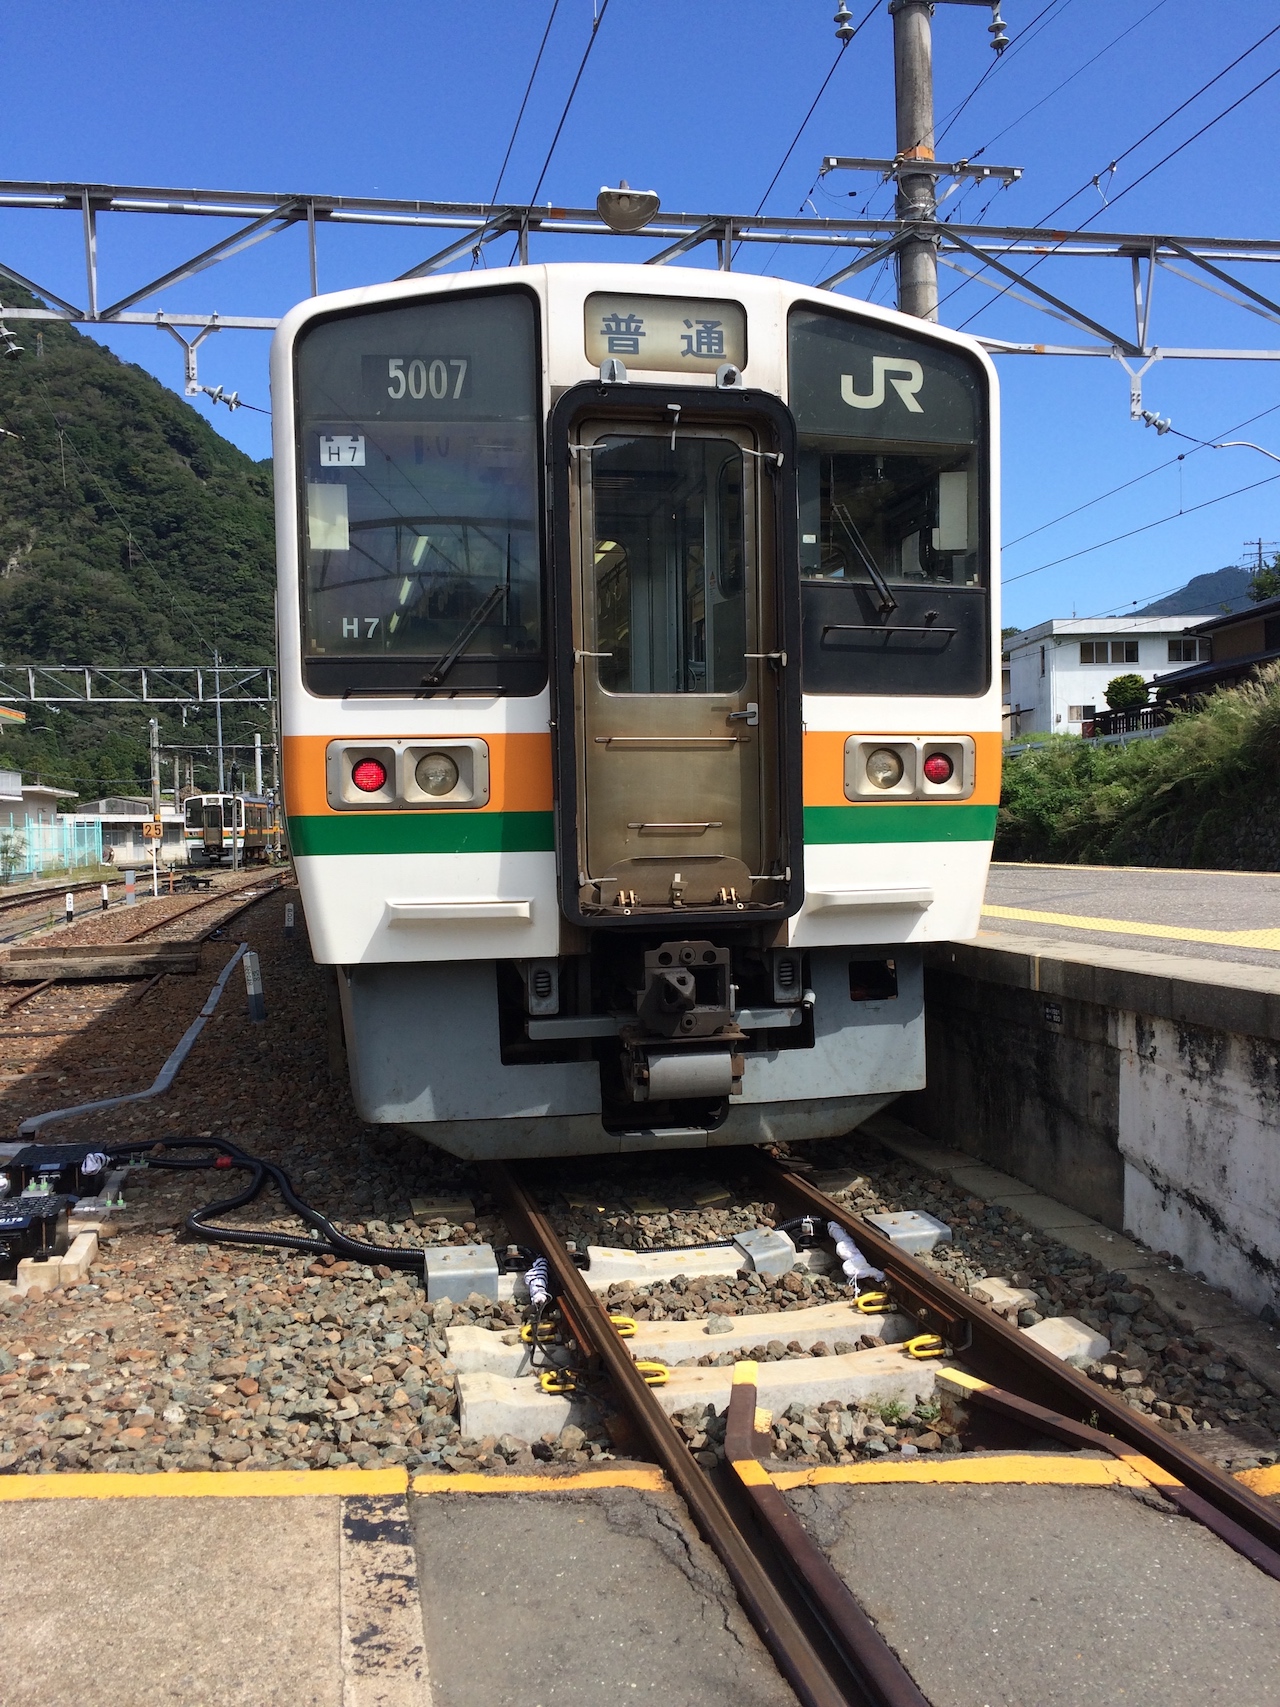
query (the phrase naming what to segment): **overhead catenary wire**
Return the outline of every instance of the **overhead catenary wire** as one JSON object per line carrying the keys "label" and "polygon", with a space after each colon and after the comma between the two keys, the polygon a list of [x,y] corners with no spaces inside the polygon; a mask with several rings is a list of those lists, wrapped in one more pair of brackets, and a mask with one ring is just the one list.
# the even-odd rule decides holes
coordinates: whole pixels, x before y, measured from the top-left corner
{"label": "overhead catenary wire", "polygon": [[1157,0],[1155,4],[1137,20],[1130,24],[1110,41],[1013,120],[992,136],[969,158],[976,159],[1030,116],[1046,104],[1166,5],[1170,0]]}
{"label": "overhead catenary wire", "polygon": [[[599,12],[594,16],[590,34],[575,76],[536,183],[529,200],[531,206],[535,203],[540,192],[588,62],[610,4],[610,0],[604,0]],[[518,241],[512,252],[512,261],[518,251]]]}
{"label": "overhead catenary wire", "polygon": [[555,19],[558,11],[560,0],[553,0],[547,21],[513,126],[506,150],[489,199],[489,206],[495,205],[505,175]]}
{"label": "overhead catenary wire", "polygon": [[[1073,201],[1140,148],[1156,134],[1267,42],[1280,32],[1280,25],[1275,25],[1146,131],[1099,172],[1094,174],[1036,223],[1043,227]],[[1110,206],[1158,170],[1279,74],[1278,70],[1231,104],[1139,178],[1116,194],[1106,205]],[[1011,280],[996,290],[992,299],[984,303],[959,326],[964,329],[983,312],[1014,287]],[[939,308],[966,288],[973,280],[968,277],[940,298]],[[1025,278],[1056,253],[1060,245],[1056,245],[1026,268]],[[1098,209],[1072,230],[1079,231],[1099,216],[1103,209]]]}
{"label": "overhead catenary wire", "polygon": [[[1074,507],[1070,510],[1002,544],[1002,550],[1008,550],[1034,536],[1168,469],[1183,461],[1190,453],[1181,453],[1130,479]],[[1247,418],[1236,425],[1223,430],[1217,437],[1221,438],[1227,433],[1237,432],[1280,409],[1280,403]],[[1210,441],[1194,441],[1203,449]]]}
{"label": "overhead catenary wire", "polygon": [[1129,530],[1107,539],[1067,554],[1050,562],[1012,576],[1001,576],[1002,585],[1006,586],[1127,539],[1246,493],[1280,481],[1280,473],[1261,479]]}

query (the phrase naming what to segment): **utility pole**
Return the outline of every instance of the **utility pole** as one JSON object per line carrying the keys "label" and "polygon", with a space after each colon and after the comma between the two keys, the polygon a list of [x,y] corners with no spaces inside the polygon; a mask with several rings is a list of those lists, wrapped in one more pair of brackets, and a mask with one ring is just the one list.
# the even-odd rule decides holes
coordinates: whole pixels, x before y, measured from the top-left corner
{"label": "utility pole", "polygon": [[[931,227],[936,215],[935,177],[932,171],[910,172],[908,163],[918,160],[932,165],[934,158],[934,118],[931,25],[933,6],[931,0],[891,0],[894,36],[897,183],[896,216],[900,221],[926,223]],[[905,238],[898,249],[898,307],[901,312],[934,322],[938,316],[937,255],[932,231]]]}
{"label": "utility pole", "polygon": [[262,749],[262,740],[260,732],[255,732],[254,739],[255,767],[255,795],[260,798],[263,792]]}
{"label": "utility pole", "polygon": [[159,819],[161,812],[160,750],[158,720],[151,717],[149,724],[150,763],[152,808],[153,817]]}
{"label": "utility pole", "polygon": [[214,654],[216,725],[218,776],[218,791],[220,795],[225,792],[225,784],[220,672],[220,660],[218,651],[215,647]]}
{"label": "utility pole", "polygon": [[[981,5],[992,10],[991,45],[998,56],[1009,45],[997,0],[889,0],[894,30],[896,150],[893,161],[834,156],[825,159],[823,172],[840,168],[875,170],[897,181],[895,216],[903,232],[894,242],[898,282],[898,307],[901,312],[934,322],[938,317],[937,250],[937,183],[938,177],[1015,180],[1021,176],[1021,168],[971,166],[967,160],[940,166],[935,159],[931,21],[936,4]],[[847,45],[857,31],[843,0],[835,17],[837,37]]]}

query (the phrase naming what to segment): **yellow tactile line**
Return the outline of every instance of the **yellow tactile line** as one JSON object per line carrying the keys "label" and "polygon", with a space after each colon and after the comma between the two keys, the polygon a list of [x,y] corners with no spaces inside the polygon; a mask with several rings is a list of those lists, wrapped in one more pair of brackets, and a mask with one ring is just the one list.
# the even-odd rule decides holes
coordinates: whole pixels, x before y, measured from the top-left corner
{"label": "yellow tactile line", "polygon": [[988,1457],[933,1457],[918,1460],[810,1467],[802,1470],[775,1472],[772,1479],[779,1490],[836,1484],[867,1485],[901,1484],[950,1485],[1068,1485],[1092,1487],[1119,1486],[1137,1488],[1148,1486],[1148,1477],[1119,1459],[1081,1458],[1073,1455],[1021,1454],[1014,1453]]}
{"label": "yellow tactile line", "polygon": [[1280,929],[1273,928],[1241,931],[1223,931],[1076,915],[984,904],[983,916],[1032,923],[1055,925],[1077,930],[1121,934],[1197,943],[1280,951]]}
{"label": "yellow tactile line", "polygon": [[0,1502],[49,1499],[156,1498],[218,1498],[403,1494],[409,1485],[406,1469],[394,1468],[367,1471],[358,1469],[258,1471],[242,1473],[204,1472],[161,1472],[137,1474],[102,1472],[56,1473],[0,1477]]}
{"label": "yellow tactile line", "polygon": [[[658,1493],[669,1486],[660,1470],[588,1471],[565,1475],[422,1474],[410,1481],[404,1469],[385,1470],[275,1471],[230,1474],[213,1472],[99,1473],[57,1473],[0,1477],[0,1502],[68,1499],[313,1497],[398,1494],[552,1494],[618,1487]],[[988,1457],[942,1457],[917,1460],[813,1467],[770,1474],[756,1462],[757,1477],[785,1491],[798,1487],[828,1485],[1054,1485],[1095,1487],[1181,1484],[1137,1454],[1120,1459],[1087,1459],[1072,1455],[1010,1453]],[[1280,1494],[1280,1465],[1236,1472],[1234,1478],[1259,1496]]]}
{"label": "yellow tactile line", "polygon": [[540,1493],[618,1487],[660,1492],[668,1485],[661,1470],[640,1468],[584,1471],[565,1475],[490,1475],[481,1473],[421,1474],[411,1481],[405,1468],[362,1470],[353,1467],[310,1471],[112,1473],[100,1472],[0,1476],[0,1502],[60,1499],[307,1497],[401,1494],[411,1489],[417,1494],[454,1493]]}
{"label": "yellow tactile line", "polygon": [[540,1493],[570,1491],[585,1491],[602,1488],[629,1488],[644,1491],[662,1491],[669,1485],[662,1471],[655,1469],[620,1469],[599,1471],[586,1471],[559,1476],[533,1475],[490,1475],[482,1473],[424,1473],[414,1478],[411,1484],[412,1493],[422,1495],[445,1493]]}

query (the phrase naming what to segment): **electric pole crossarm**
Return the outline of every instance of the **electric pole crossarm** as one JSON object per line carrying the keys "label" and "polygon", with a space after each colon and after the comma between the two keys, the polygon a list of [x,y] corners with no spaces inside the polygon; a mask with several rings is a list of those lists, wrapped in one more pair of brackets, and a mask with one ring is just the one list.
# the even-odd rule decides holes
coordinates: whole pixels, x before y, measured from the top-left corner
{"label": "electric pole crossarm", "polygon": [[302,210],[292,204],[275,210],[229,236],[178,267],[136,290],[100,312],[100,320],[111,320],[139,301],[161,290],[182,282],[221,260],[225,260],[296,222],[302,215]]}
{"label": "electric pole crossarm", "polygon": [[950,165],[925,158],[897,156],[891,160],[857,157],[828,157],[824,160],[820,176],[834,170],[853,170],[874,171],[887,180],[905,169],[938,177],[952,177],[977,181],[994,178],[1010,183],[1018,181],[1023,175],[1023,168],[972,164],[966,159]]}
{"label": "electric pole crossarm", "polygon": [[1058,311],[1060,317],[1065,317],[1083,330],[1092,331],[1131,356],[1143,353],[1133,341],[1115,332],[1081,311],[1073,309],[1069,304],[1008,266],[992,254],[985,253],[959,235],[949,232],[959,247],[987,266],[999,272],[1017,285],[1029,291]]}

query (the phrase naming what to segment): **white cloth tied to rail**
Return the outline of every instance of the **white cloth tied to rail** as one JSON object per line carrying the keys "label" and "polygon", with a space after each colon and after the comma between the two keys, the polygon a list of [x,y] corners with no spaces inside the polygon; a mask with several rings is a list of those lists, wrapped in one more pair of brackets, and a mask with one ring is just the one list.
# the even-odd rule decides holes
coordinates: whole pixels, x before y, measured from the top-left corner
{"label": "white cloth tied to rail", "polygon": [[536,1257],[526,1272],[524,1278],[530,1302],[535,1311],[545,1306],[550,1300],[548,1263],[544,1257]]}
{"label": "white cloth tied to rail", "polygon": [[866,1279],[873,1279],[878,1282],[883,1282],[885,1273],[871,1265],[847,1231],[835,1222],[828,1222],[828,1233],[835,1243],[836,1254],[841,1259],[843,1271],[853,1285],[855,1298],[859,1295],[859,1282]]}

